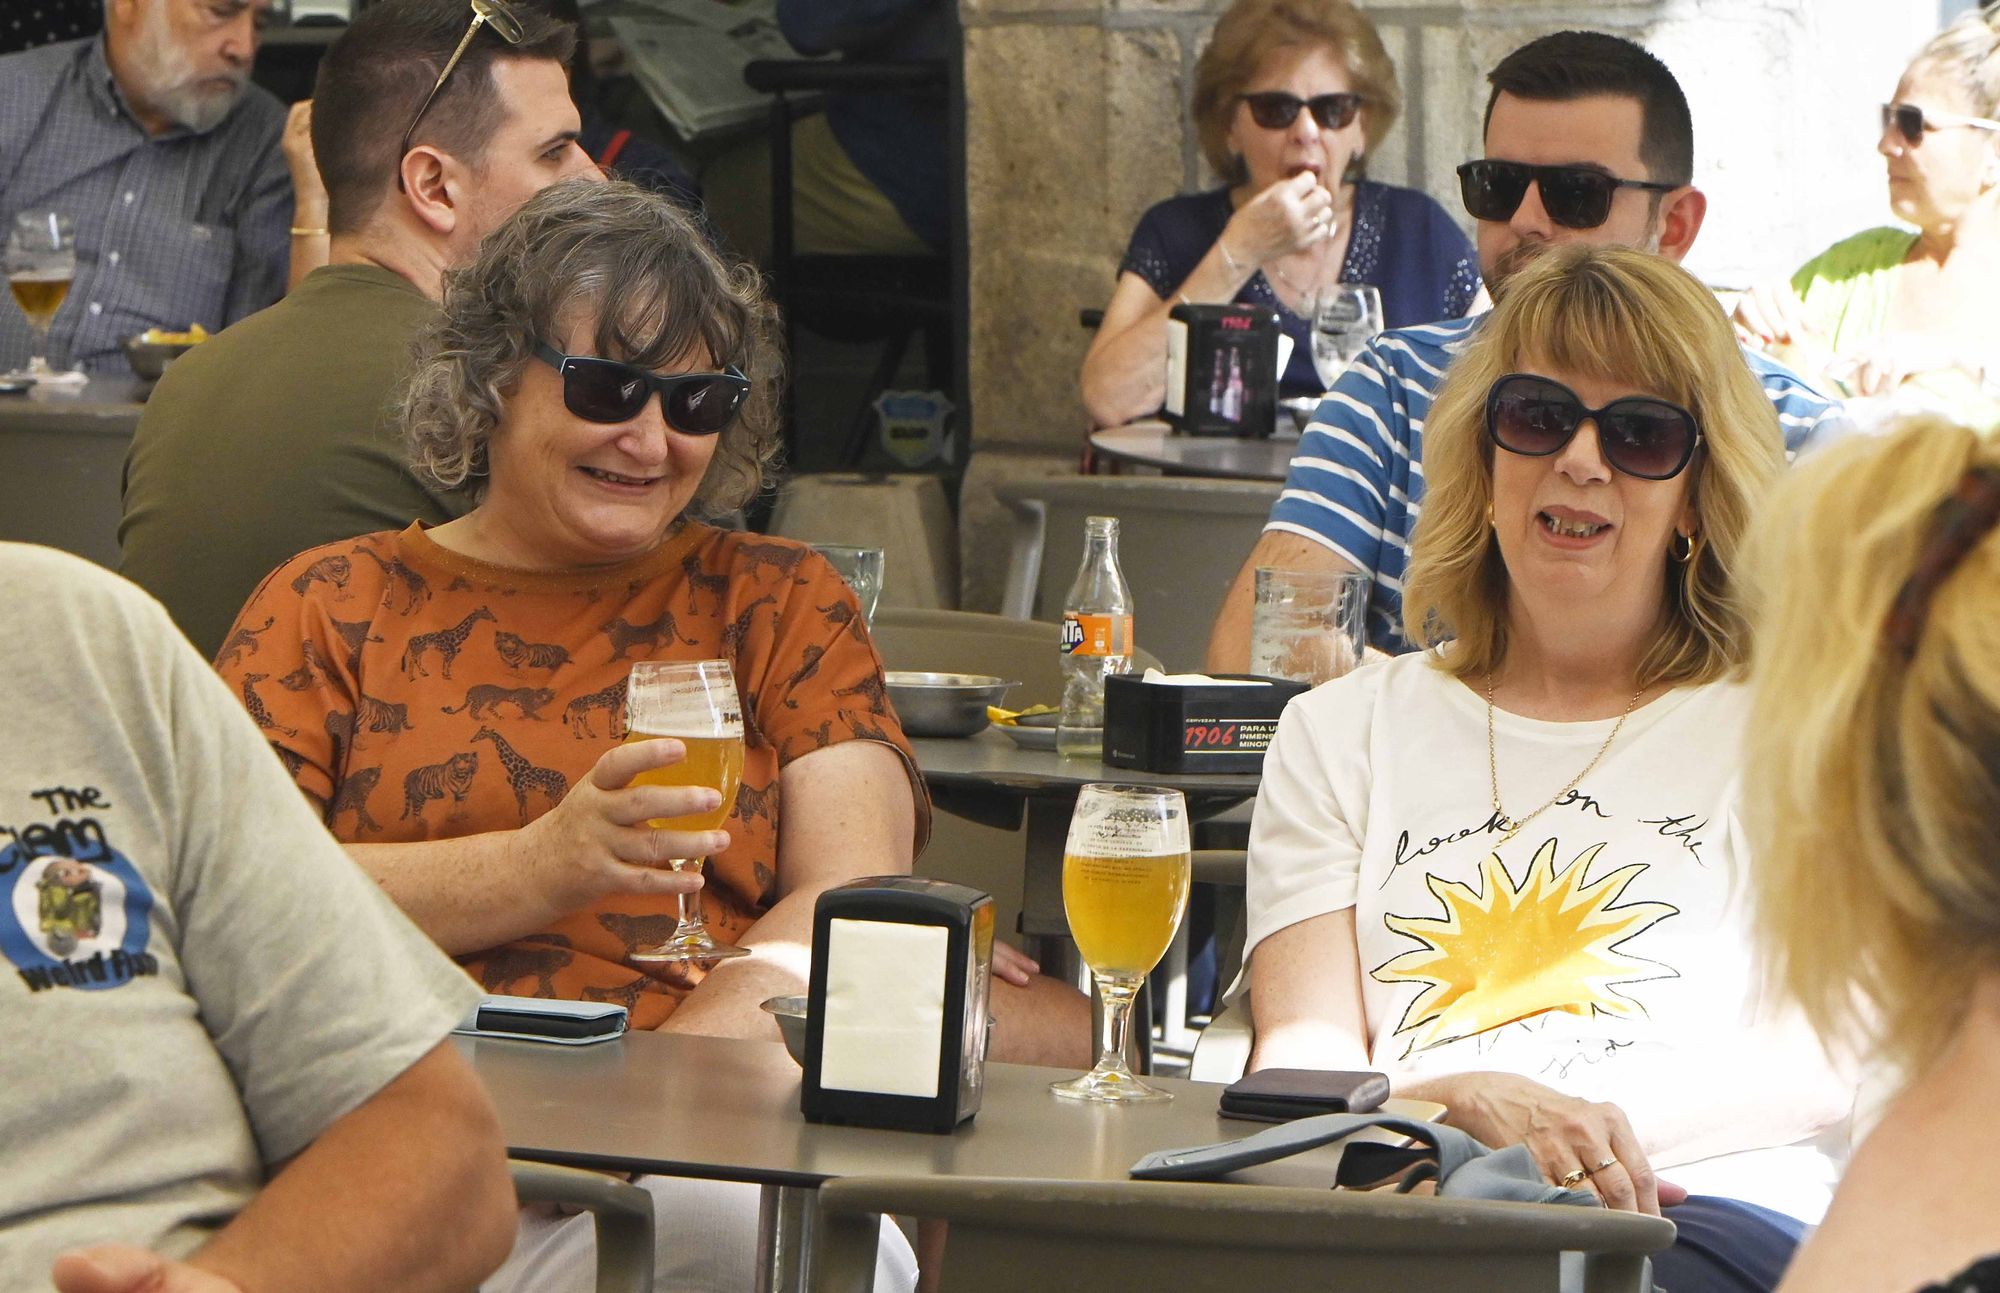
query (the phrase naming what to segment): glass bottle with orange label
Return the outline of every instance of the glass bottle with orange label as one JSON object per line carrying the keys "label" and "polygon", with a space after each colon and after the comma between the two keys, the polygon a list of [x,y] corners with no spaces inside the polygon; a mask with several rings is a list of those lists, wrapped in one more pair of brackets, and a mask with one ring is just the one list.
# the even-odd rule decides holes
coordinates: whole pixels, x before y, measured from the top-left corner
{"label": "glass bottle with orange label", "polygon": [[1101,758],[1105,675],[1130,671],[1134,647],[1132,596],[1117,559],[1118,521],[1115,517],[1087,517],[1085,548],[1079,572],[1066,597],[1061,647],[1064,682],[1057,736],[1057,751],[1067,757]]}

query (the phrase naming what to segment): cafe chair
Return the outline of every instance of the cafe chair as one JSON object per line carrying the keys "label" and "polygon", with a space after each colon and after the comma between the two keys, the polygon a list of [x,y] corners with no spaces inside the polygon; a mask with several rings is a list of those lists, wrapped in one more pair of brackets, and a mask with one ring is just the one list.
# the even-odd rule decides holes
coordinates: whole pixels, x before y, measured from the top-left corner
{"label": "cafe chair", "polygon": [[555,1204],[593,1213],[597,1243],[596,1293],[652,1293],[654,1268],[654,1219],[652,1195],[625,1180],[596,1171],[510,1159],[509,1168],[520,1204]]}
{"label": "cafe chair", "polygon": [[1281,483],[1198,477],[1104,477],[1078,476],[1007,481],[996,485],[996,495],[1012,515],[1013,527],[1002,613],[1013,618],[1061,622],[1064,599],[1082,560],[1085,518],[1098,514],[1120,518],[1119,562],[1133,593],[1136,640],[1174,672],[1201,669],[1210,629],[1229,584],[1260,535]]}
{"label": "cafe chair", "polygon": [[1240,1293],[1244,1290],[1425,1290],[1429,1293],[1550,1293],[1572,1287],[1586,1293],[1640,1293],[1650,1282],[1648,1257],[1673,1243],[1674,1224],[1657,1217],[1592,1208],[1234,1184],[857,1177],[828,1181],[820,1188],[815,1293],[868,1293],[872,1286],[878,1213],[939,1219],[950,1223],[941,1279],[943,1293],[1001,1293],[1170,1288],[1177,1293]]}

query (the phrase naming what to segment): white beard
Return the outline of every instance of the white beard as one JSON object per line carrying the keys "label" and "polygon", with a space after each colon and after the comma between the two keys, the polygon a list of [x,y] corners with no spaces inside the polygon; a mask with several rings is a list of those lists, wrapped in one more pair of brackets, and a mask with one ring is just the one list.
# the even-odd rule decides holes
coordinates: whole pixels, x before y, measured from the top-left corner
{"label": "white beard", "polygon": [[231,70],[212,75],[226,77],[231,83],[227,89],[212,85],[198,72],[193,58],[174,39],[169,27],[163,0],[146,0],[144,14],[128,56],[141,88],[138,96],[147,106],[189,130],[202,132],[220,123],[234,107],[248,86],[247,74]]}

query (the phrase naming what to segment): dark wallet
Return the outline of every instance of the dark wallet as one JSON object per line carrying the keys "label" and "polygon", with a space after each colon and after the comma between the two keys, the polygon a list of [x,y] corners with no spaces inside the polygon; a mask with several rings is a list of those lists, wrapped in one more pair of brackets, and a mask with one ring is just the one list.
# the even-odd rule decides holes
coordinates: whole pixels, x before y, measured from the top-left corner
{"label": "dark wallet", "polygon": [[1220,1114],[1230,1118],[1278,1122],[1331,1113],[1363,1113],[1378,1108],[1391,1093],[1387,1076],[1376,1072],[1285,1069],[1263,1069],[1227,1086],[1220,1099]]}

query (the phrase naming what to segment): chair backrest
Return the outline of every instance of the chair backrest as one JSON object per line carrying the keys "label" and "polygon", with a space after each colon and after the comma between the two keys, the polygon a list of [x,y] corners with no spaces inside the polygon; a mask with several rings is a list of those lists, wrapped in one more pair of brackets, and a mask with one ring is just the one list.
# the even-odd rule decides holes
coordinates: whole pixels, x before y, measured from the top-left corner
{"label": "chair backrest", "polygon": [[1002,613],[1014,617],[1060,622],[1064,598],[1082,560],[1085,518],[1096,514],[1120,518],[1119,562],[1134,595],[1136,640],[1174,671],[1197,670],[1203,664],[1210,629],[1227,587],[1256,542],[1282,485],[1270,482],[1181,477],[1093,477],[1079,476],[1002,482],[995,493],[1013,515],[1014,529]]}
{"label": "chair backrest", "polygon": [[[881,607],[871,623],[871,634],[886,668],[987,674],[1017,680],[1022,685],[1008,695],[1006,702],[1010,708],[1024,708],[1034,703],[1059,704],[1062,685],[1059,648],[1061,628],[1056,624],[967,611]],[[1159,661],[1143,650],[1135,657],[1138,668],[1158,667]]]}
{"label": "chair backrest", "polygon": [[652,1293],[654,1285],[654,1210],[652,1196],[641,1188],[619,1178],[584,1169],[511,1159],[509,1165],[519,1203],[524,1205],[550,1203],[593,1213],[596,1238],[596,1268],[595,1293]]}
{"label": "chair backrest", "polygon": [[1555,1292],[1562,1253],[1581,1253],[1585,1293],[1636,1293],[1646,1285],[1646,1256],[1673,1243],[1675,1226],[1661,1218],[1595,1208],[1452,1200],[1401,1195],[1227,1184],[860,1177],[826,1182],[819,1192],[821,1244],[815,1286],[819,1293],[855,1293],[873,1273],[875,1214],[885,1212],[949,1221],[942,1285],[946,1293],[1000,1293],[1022,1288],[1173,1288],[1178,1293],[1238,1293],[1245,1289],[1408,1289]]}

